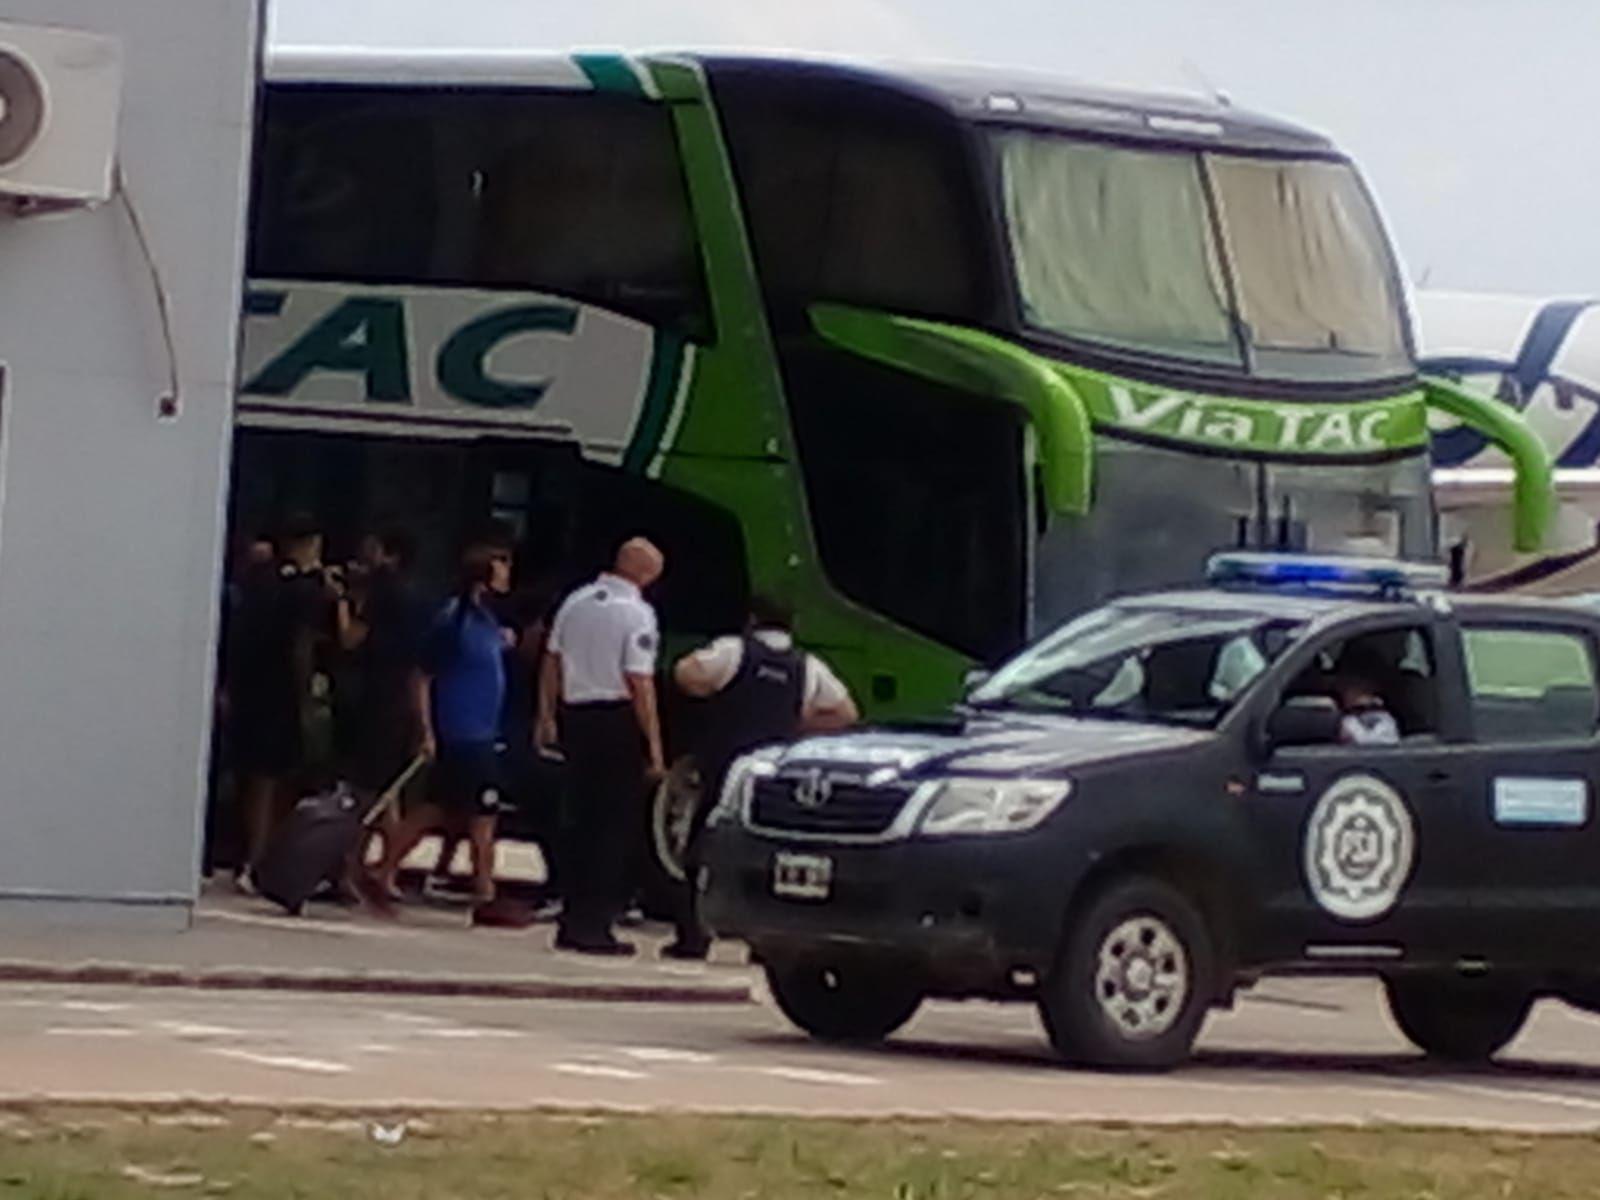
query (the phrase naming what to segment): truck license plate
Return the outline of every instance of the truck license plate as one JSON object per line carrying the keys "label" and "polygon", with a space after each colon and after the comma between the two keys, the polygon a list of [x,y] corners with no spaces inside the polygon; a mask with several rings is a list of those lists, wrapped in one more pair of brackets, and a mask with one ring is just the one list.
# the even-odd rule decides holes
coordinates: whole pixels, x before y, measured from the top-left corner
{"label": "truck license plate", "polygon": [[772,889],[775,896],[792,899],[825,900],[830,896],[833,871],[833,860],[827,856],[779,852],[774,857]]}

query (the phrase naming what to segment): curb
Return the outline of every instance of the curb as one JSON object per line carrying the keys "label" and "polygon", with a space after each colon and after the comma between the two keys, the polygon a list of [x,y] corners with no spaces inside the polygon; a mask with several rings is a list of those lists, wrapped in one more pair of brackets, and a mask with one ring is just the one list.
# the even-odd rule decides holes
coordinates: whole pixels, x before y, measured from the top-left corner
{"label": "curb", "polygon": [[89,963],[61,966],[22,961],[0,961],[0,984],[42,984],[242,991],[265,991],[530,1000],[560,1000],[607,1003],[743,1005],[755,1000],[748,984],[704,984],[573,982],[531,978],[484,978],[344,973],[276,971],[255,969],[197,969],[110,963]]}

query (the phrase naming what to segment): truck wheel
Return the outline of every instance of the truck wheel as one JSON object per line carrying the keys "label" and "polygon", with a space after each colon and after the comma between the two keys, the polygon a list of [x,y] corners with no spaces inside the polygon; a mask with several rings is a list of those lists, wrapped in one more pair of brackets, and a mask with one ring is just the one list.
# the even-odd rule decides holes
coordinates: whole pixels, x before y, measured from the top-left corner
{"label": "truck wheel", "polygon": [[853,963],[832,963],[816,961],[767,963],[765,970],[769,988],[780,1010],[794,1024],[818,1040],[856,1043],[881,1041],[908,1022],[920,1006],[923,993],[894,972]]}
{"label": "truck wheel", "polygon": [[1390,1012],[1405,1037],[1430,1057],[1461,1063],[1485,1062],[1517,1037],[1532,1006],[1532,995],[1524,988],[1456,977],[1402,976],[1384,981]]}
{"label": "truck wheel", "polygon": [[1045,981],[1039,1006],[1051,1043],[1062,1058],[1081,1065],[1116,1069],[1159,1070],[1175,1067],[1187,1058],[1214,993],[1215,964],[1211,941],[1201,912],[1182,892],[1158,878],[1134,877],[1115,882],[1072,916],[1057,964]]}
{"label": "truck wheel", "polygon": [[700,779],[693,758],[685,755],[674,762],[667,774],[650,795],[646,834],[647,851],[642,892],[642,903],[647,915],[659,919],[670,919],[678,903],[678,893],[685,881],[684,857],[692,817],[700,795]]}

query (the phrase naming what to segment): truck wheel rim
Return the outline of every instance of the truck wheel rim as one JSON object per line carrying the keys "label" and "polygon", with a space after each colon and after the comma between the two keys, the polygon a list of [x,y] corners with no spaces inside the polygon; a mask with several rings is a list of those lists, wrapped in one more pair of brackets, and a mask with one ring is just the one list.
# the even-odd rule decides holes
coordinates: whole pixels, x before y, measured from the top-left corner
{"label": "truck wheel rim", "polygon": [[1150,914],[1127,918],[1112,928],[1100,943],[1094,980],[1095,996],[1103,1014],[1123,1039],[1142,1041],[1161,1036],[1173,1027],[1183,1010],[1189,991],[1189,964],[1181,940],[1166,922]]}

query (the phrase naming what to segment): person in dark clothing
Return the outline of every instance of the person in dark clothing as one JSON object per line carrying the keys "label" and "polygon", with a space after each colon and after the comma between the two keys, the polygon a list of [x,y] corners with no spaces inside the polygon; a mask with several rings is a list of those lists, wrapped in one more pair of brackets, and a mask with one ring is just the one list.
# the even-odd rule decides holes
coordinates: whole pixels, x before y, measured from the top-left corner
{"label": "person in dark clothing", "polygon": [[439,613],[426,637],[418,671],[413,673],[413,697],[421,734],[421,752],[434,762],[430,800],[406,816],[387,846],[375,876],[360,877],[362,894],[381,912],[392,912],[396,875],[402,862],[428,831],[452,826],[452,818],[465,820],[473,853],[474,897],[481,906],[494,900],[493,863],[497,818],[505,789],[499,744],[506,688],[505,651],[511,641],[489,606],[491,596],[505,594],[510,584],[511,551],[502,544],[479,539],[463,555],[461,591]]}
{"label": "person in dark clothing", "polygon": [[795,647],[792,615],[779,603],[759,595],[750,599],[750,616],[743,634],[719,639],[679,659],[671,674],[682,693],[708,702],[696,755],[702,785],[683,855],[684,886],[677,905],[678,938],[661,952],[673,958],[705,958],[711,942],[699,920],[698,859],[699,841],[735,758],[756,748],[805,734],[844,729],[860,719],[850,692],[824,661]]}
{"label": "person in dark clothing", "polygon": [[238,539],[230,557],[227,578],[221,599],[216,658],[215,701],[212,726],[206,821],[202,863],[204,876],[209,879],[218,865],[241,866],[244,852],[239,840],[237,805],[225,802],[225,797],[236,800],[239,783],[235,769],[232,726],[232,681],[236,669],[235,656],[240,650],[235,631],[247,589],[258,578],[271,575],[276,552],[272,539],[263,533]]}
{"label": "person in dark clothing", "polygon": [[[346,678],[354,693],[348,722],[350,737],[344,756],[344,775],[364,803],[370,803],[404,770],[422,741],[413,695],[413,677],[418,667],[430,618],[409,576],[417,544],[407,529],[389,528],[365,541],[359,573],[351,573],[349,589],[339,596],[335,610],[339,644],[350,660]],[[398,819],[390,813],[380,827],[386,838],[395,836]],[[363,846],[350,867],[356,868]]]}
{"label": "person in dark clothing", "polygon": [[808,733],[838,730],[854,724],[860,717],[847,688],[820,658],[800,651],[795,645],[790,614],[784,606],[765,597],[753,597],[745,634],[721,638],[677,661],[673,679],[685,694],[708,702],[696,755],[702,787],[692,818],[685,853],[685,886],[676,912],[677,939],[662,952],[672,958],[703,959],[709,951],[709,936],[698,918],[698,848],[707,817],[719,798],[729,768],[736,758],[758,747]]}
{"label": "person in dark clothing", "polygon": [[335,611],[340,646],[352,659],[359,701],[352,719],[354,738],[346,771],[351,784],[376,793],[398,776],[416,750],[421,735],[416,721],[412,682],[430,619],[409,575],[415,552],[415,540],[407,530],[391,529],[377,535],[365,575],[338,599]]}
{"label": "person in dark clothing", "polygon": [[279,560],[274,571],[251,572],[242,582],[230,632],[233,649],[228,683],[235,763],[241,779],[246,821],[247,854],[237,880],[242,891],[252,891],[251,870],[259,863],[283,815],[312,771],[326,765],[320,744],[318,657],[331,632],[334,588],[321,563],[323,537],[316,522],[300,515],[287,522],[278,542]]}

